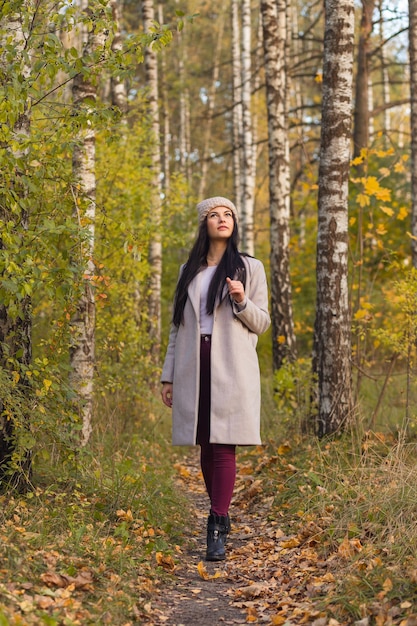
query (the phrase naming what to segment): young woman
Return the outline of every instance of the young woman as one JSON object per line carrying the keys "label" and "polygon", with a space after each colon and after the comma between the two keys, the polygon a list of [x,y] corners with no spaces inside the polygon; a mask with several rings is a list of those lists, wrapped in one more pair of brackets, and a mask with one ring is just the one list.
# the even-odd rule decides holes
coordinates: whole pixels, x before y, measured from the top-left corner
{"label": "young woman", "polygon": [[260,445],[260,376],[256,348],[258,336],[270,326],[267,285],[264,267],[260,261],[238,252],[238,217],[235,205],[225,197],[212,197],[198,203],[199,229],[197,238],[186,263],[181,268],[175,295],[173,317],[166,356],[161,377],[163,402],[172,409],[174,445],[201,445],[201,468],[211,505],[207,526],[207,561],[217,561],[225,559],[225,543],[230,530],[229,509],[236,477],[235,445]]}

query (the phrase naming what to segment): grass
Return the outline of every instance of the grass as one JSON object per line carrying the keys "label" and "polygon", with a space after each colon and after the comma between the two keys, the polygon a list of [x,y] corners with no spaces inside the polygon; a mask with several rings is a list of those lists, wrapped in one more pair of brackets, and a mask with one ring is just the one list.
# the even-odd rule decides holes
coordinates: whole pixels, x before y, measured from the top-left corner
{"label": "grass", "polygon": [[0,624],[42,624],[53,625],[122,624],[145,619],[151,605],[153,594],[168,573],[158,565],[157,556],[162,554],[174,560],[180,551],[182,521],[185,502],[175,490],[170,447],[163,424],[156,432],[154,419],[134,424],[126,430],[107,418],[105,427],[98,427],[90,451],[80,452],[76,466],[60,465],[58,456],[54,465],[35,465],[34,490],[25,495],[5,494],[0,497]]}
{"label": "grass", "polygon": [[[55,453],[35,462],[34,490],[24,495],[10,493],[0,496],[0,626],[122,624],[147,622],[156,592],[169,573],[169,564],[181,556],[184,513],[188,504],[175,488],[175,450],[171,448],[169,413],[156,400],[138,420],[132,408],[101,407],[90,448],[80,452],[72,465]],[[286,403],[281,395],[277,406],[269,373],[263,381],[263,438],[266,445],[258,450],[241,448],[240,459],[253,465],[253,472],[263,485],[258,498],[272,500],[269,518],[316,549],[319,558],[333,573],[337,584],[325,597],[317,596],[317,605],[344,624],[369,616],[371,623],[401,623],[417,605],[417,444],[399,437],[395,424],[380,424],[379,432],[366,430],[361,424],[341,437],[320,441],[299,432],[305,413],[302,369],[295,387],[287,376]],[[364,403],[361,414],[368,415],[373,407]],[[395,398],[396,377],[389,392]],[[365,398],[376,399],[371,389]]]}
{"label": "grass", "polygon": [[342,623],[351,623],[366,616],[374,619],[385,613],[404,620],[417,605],[417,475],[416,444],[400,444],[391,436],[378,433],[367,433],[363,440],[358,440],[357,433],[347,433],[339,438],[322,442],[297,436],[284,443],[269,442],[267,452],[257,467],[257,477],[262,480],[263,487],[262,498],[274,497],[274,505],[270,513],[271,521],[279,519],[288,534],[297,534],[303,544],[314,545],[322,562],[333,572],[337,583],[334,591],[316,602]]}

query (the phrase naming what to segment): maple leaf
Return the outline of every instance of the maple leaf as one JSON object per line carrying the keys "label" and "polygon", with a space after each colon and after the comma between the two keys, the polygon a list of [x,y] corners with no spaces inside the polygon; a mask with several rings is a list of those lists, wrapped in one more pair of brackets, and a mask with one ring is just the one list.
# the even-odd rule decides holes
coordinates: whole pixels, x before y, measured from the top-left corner
{"label": "maple leaf", "polygon": [[213,580],[221,577],[224,575],[221,571],[217,571],[213,574],[209,574],[203,562],[201,561],[200,561],[197,566],[197,570],[199,574],[200,577],[204,580]]}
{"label": "maple leaf", "polygon": [[175,571],[176,567],[175,563],[171,555],[165,555],[161,552],[157,552],[155,556],[156,556],[156,560],[158,565],[162,567],[165,570],[171,572]]}

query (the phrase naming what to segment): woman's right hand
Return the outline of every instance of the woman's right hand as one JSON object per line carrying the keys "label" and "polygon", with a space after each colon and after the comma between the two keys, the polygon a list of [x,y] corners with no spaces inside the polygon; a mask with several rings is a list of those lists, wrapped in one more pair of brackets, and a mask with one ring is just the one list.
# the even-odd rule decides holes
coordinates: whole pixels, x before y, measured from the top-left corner
{"label": "woman's right hand", "polygon": [[173,397],[173,384],[171,383],[163,383],[161,394],[164,404],[170,408],[172,407]]}

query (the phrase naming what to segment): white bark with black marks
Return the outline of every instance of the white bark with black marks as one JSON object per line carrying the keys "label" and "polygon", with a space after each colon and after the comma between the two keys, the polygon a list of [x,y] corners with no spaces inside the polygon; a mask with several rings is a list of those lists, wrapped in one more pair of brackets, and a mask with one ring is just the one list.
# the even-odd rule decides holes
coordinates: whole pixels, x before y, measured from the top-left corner
{"label": "white bark with black marks", "polygon": [[267,101],[269,160],[270,233],[271,253],[271,298],[273,357],[273,367],[278,370],[286,359],[293,360],[295,356],[295,339],[292,306],[291,285],[289,265],[290,221],[290,178],[289,145],[287,122],[287,64],[286,60],[287,42],[287,13],[286,0],[261,0],[261,5],[265,59],[265,69]]}
{"label": "white bark with black marks", "polygon": [[351,325],[348,286],[348,187],[352,131],[352,91],[354,28],[354,0],[325,0],[325,28],[323,78],[322,125],[321,136],[319,176],[317,260],[317,297],[315,331],[315,370],[318,376],[318,403],[317,432],[320,437],[335,432],[347,425],[352,416],[351,359]]}

